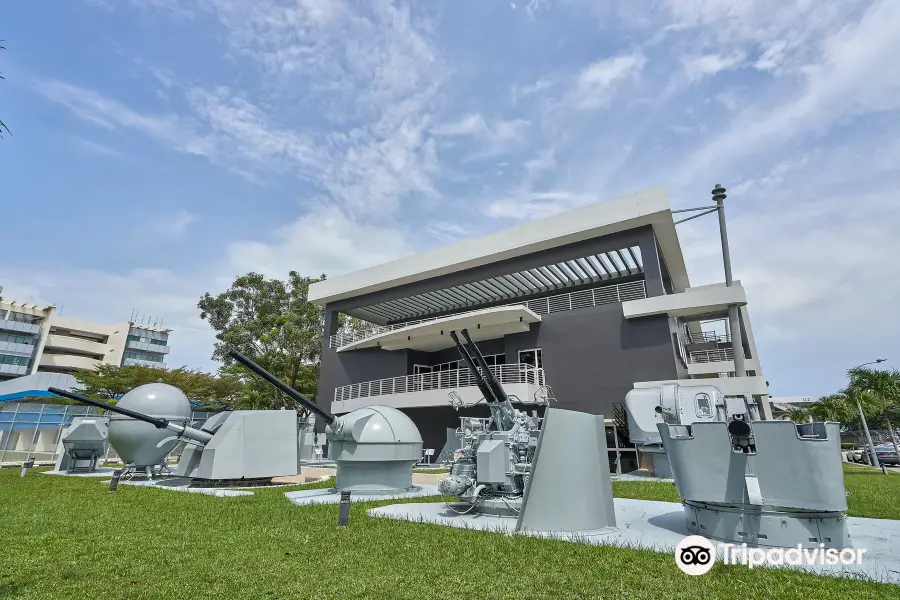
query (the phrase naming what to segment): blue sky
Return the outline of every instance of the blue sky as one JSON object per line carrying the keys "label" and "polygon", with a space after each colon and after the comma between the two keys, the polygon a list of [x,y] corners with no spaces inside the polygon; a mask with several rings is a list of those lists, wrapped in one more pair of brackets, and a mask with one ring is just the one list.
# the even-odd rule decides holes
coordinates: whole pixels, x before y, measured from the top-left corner
{"label": "blue sky", "polygon": [[[283,278],[289,270],[331,276],[657,184],[667,187],[675,208],[705,204],[715,182],[729,187],[728,215],[736,277],[747,287],[761,361],[774,395],[823,395],[842,386],[844,369],[883,355],[900,367],[900,268],[894,259],[900,207],[900,3],[888,1],[662,0],[646,2],[567,0],[402,3],[328,0],[75,0],[63,3],[4,3],[0,32],[7,48],[0,56],[0,116],[13,133],[0,141],[0,213],[6,251],[0,274],[5,296],[54,303],[67,315],[106,321],[125,321],[136,308],[174,328],[169,364],[211,369],[212,336],[195,307],[202,293],[223,291],[234,276],[252,269]],[[716,222],[709,217],[678,226],[694,286],[722,280]]]}

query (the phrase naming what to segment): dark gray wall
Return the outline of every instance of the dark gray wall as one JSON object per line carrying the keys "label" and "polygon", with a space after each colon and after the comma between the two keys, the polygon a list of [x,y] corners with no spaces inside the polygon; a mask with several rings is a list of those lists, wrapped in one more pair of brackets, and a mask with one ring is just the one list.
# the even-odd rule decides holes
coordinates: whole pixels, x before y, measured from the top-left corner
{"label": "dark gray wall", "polygon": [[506,336],[507,362],[517,362],[518,350],[537,347],[542,349],[546,383],[551,386],[558,402],[555,406],[612,417],[612,403],[622,402],[635,381],[651,381],[677,378],[678,373],[667,317],[647,317],[635,320],[624,320],[621,304],[609,304],[595,307],[543,315],[541,323],[532,326],[532,332]]}
{"label": "dark gray wall", "polygon": [[[531,331],[479,343],[479,349],[486,355],[505,351],[507,363],[518,362],[518,350],[539,347],[542,351],[546,382],[551,386],[558,401],[554,406],[612,417],[612,404],[623,401],[634,382],[677,379],[680,374],[671,336],[670,319],[664,316],[625,320],[620,303],[544,315],[540,323],[532,325]],[[431,353],[381,350],[377,349],[330,353],[340,367],[331,371],[339,373],[345,384],[411,373],[411,364],[434,364],[458,359],[455,348]],[[460,415],[489,416],[484,405],[458,413],[449,406],[403,409],[417,423],[427,448],[443,448],[447,427],[457,428]]]}

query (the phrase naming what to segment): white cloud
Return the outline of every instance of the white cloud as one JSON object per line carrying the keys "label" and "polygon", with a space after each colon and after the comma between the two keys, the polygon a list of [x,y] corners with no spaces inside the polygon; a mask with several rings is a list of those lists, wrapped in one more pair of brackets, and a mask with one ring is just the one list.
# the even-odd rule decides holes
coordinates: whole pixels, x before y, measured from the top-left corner
{"label": "white cloud", "polygon": [[474,160],[503,155],[521,147],[526,140],[526,135],[531,123],[525,119],[495,120],[489,124],[479,113],[473,113],[461,117],[455,121],[439,124],[432,129],[432,133],[438,137],[470,137],[474,139],[478,147],[472,152],[468,153],[467,160]]}
{"label": "white cloud", "polygon": [[485,213],[490,217],[499,219],[528,220],[544,218],[601,200],[596,195],[574,193],[566,191],[549,191],[543,192],[527,190],[520,190],[510,196],[491,202],[485,207]]}
{"label": "white cloud", "polygon": [[584,110],[590,110],[600,108],[607,105],[611,97],[611,92],[616,85],[637,74],[641,71],[646,63],[646,58],[640,53],[619,55],[599,60],[582,69],[577,75],[573,89],[567,103],[573,108]]}
{"label": "white cloud", "polygon": [[858,23],[848,25],[824,40],[821,59],[805,68],[802,88],[797,95],[775,105],[750,107],[741,112],[732,125],[677,169],[679,181],[691,180],[699,172],[742,156],[766,149],[773,143],[787,141],[810,131],[823,131],[839,121],[863,115],[900,108],[900,63],[893,58],[900,52],[900,38],[895,34],[900,28],[900,4],[892,2],[875,2]]}
{"label": "white cloud", "polygon": [[689,82],[694,83],[703,79],[714,76],[720,72],[732,70],[741,67],[745,60],[745,56],[740,53],[734,53],[730,55],[724,55],[710,54],[685,58],[681,60],[684,70]]}
{"label": "white cloud", "polygon": [[336,208],[320,208],[275,231],[269,240],[239,241],[230,244],[227,250],[228,264],[233,272],[257,271],[272,277],[284,278],[289,271],[295,270],[305,275],[317,276],[324,272],[328,275],[344,273],[387,262],[411,253],[411,249],[407,242],[408,234],[403,229],[364,225],[351,220]]}
{"label": "white cloud", "polygon": [[181,237],[185,235],[189,227],[197,221],[197,217],[189,212],[182,209],[165,221],[161,223],[159,229],[161,232],[174,237]]}

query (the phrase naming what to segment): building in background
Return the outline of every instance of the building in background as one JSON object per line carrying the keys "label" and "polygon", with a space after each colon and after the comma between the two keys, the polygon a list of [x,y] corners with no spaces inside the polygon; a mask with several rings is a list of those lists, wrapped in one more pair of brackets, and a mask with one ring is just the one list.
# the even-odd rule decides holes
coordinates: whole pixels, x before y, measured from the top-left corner
{"label": "building in background", "polygon": [[[709,384],[712,377],[725,395],[752,395],[768,408],[768,388],[761,369],[741,283],[691,287],[666,191],[658,188],[632,194],[313,284],[308,298],[325,309],[325,330],[319,389],[335,415],[373,404],[393,406],[408,414],[420,429],[427,448],[443,449],[448,430],[458,427],[460,416],[486,414],[484,406],[456,411],[448,403],[448,394],[455,391],[467,404],[481,397],[447,333],[467,328],[508,394],[529,399],[550,387],[559,407],[605,415],[610,439],[628,436],[623,403],[626,394],[635,387],[655,387],[668,381],[686,385]],[[726,325],[728,305],[739,305],[743,348],[733,349]],[[338,329],[339,313],[364,320],[364,326]],[[744,352],[747,375],[735,378],[734,354]],[[637,459],[615,469],[623,473],[638,467]]]}
{"label": "building in background", "polygon": [[110,325],[59,315],[54,306],[29,303],[12,300],[0,300],[0,381],[41,373],[69,374],[80,369],[92,369],[101,364],[138,365],[165,367],[165,358],[169,351],[168,338],[171,330],[127,321]]}
{"label": "building in background", "polygon": [[[171,330],[128,321],[110,325],[59,315],[54,306],[5,299],[0,301],[0,464],[17,464],[29,457],[45,462],[54,462],[61,433],[74,417],[94,413],[92,408],[80,406],[66,406],[48,403],[50,386],[71,390],[79,387],[72,373],[80,369],[93,369],[102,364],[166,367],[165,359],[170,350],[168,340]],[[205,419],[205,413],[196,413],[194,419],[199,422]]]}

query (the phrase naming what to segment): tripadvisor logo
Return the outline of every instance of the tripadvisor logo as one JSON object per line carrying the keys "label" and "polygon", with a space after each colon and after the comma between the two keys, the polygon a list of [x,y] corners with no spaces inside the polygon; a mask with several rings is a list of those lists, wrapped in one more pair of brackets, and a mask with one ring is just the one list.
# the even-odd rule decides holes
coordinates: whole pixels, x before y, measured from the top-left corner
{"label": "tripadvisor logo", "polygon": [[689,575],[703,575],[711,570],[716,560],[716,549],[708,539],[702,536],[691,535],[685,538],[675,547],[675,561],[680,570]]}
{"label": "tripadvisor logo", "polygon": [[747,543],[739,545],[724,543],[717,548],[711,541],[702,536],[693,535],[685,538],[676,546],[675,553],[676,563],[680,570],[689,575],[701,575],[709,572],[716,561],[718,552],[721,551],[723,564],[744,565],[751,569],[758,566],[811,565],[858,565],[862,563],[866,549],[838,548],[825,548],[823,543],[816,548],[806,548],[800,545],[794,548],[770,548],[748,547]]}

